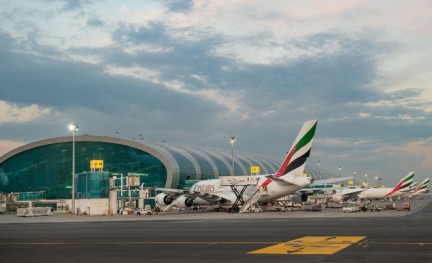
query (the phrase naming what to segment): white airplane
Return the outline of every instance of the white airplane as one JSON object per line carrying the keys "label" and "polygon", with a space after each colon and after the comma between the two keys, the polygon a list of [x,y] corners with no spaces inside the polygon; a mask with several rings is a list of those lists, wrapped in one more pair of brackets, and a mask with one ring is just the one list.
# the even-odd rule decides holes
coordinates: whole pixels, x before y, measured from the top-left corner
{"label": "white airplane", "polygon": [[334,194],[332,196],[332,200],[337,203],[345,202],[346,201],[353,198],[357,197],[359,194],[360,193],[366,190],[365,188],[361,188],[356,186],[351,186],[353,187],[338,189],[334,190]]}
{"label": "white airplane", "polygon": [[413,179],[415,174],[414,172],[410,172],[410,173],[400,180],[398,184],[393,188],[371,188],[360,192],[357,196],[360,200],[366,199],[371,200],[376,200],[394,197],[397,197],[402,196],[408,192],[412,183],[413,183]]}
{"label": "white airplane", "polygon": [[317,192],[325,190],[329,190],[340,191],[338,190],[342,188],[340,187],[334,187],[332,184],[340,182],[347,181],[353,179],[352,175],[347,177],[339,177],[326,179],[316,180],[310,185],[302,189],[301,189],[295,193],[287,196],[287,200],[291,201],[295,203],[300,203],[305,202],[307,201],[309,196],[313,195]]}
{"label": "white airplane", "polygon": [[[171,189],[159,188],[158,190],[164,192],[156,195],[156,203],[158,207],[166,207],[162,210],[166,211],[173,206],[180,208],[190,207],[194,205],[207,205],[212,204],[221,207],[229,207],[232,212],[244,212],[252,205],[256,203],[260,204],[270,202],[287,195],[292,194],[309,185],[314,181],[311,177],[304,176],[304,169],[307,157],[309,157],[317,124],[317,120],[312,120],[304,123],[297,136],[290,150],[287,154],[279,170],[273,174],[253,176],[256,185],[249,185],[244,187],[240,195],[232,185],[221,184],[223,178],[217,179],[206,180],[195,183],[189,190]],[[240,181],[235,179],[253,178],[248,176],[237,176],[233,177],[226,177],[232,181]],[[237,204],[242,205],[241,211]]]}
{"label": "white airplane", "polygon": [[417,182],[413,182],[410,186],[409,188],[409,192],[411,193],[415,192],[414,191],[417,187]]}
{"label": "white airplane", "polygon": [[429,191],[429,186],[430,178],[426,178],[425,180],[420,183],[420,185],[419,185],[414,189],[410,195],[410,197],[415,196],[421,194],[428,193]]}

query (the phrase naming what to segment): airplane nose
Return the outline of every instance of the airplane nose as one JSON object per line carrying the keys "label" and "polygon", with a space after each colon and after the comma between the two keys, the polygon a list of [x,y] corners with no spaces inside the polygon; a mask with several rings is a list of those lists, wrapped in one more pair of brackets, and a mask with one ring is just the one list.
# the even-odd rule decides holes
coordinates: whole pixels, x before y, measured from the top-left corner
{"label": "airplane nose", "polygon": [[311,177],[309,177],[310,182],[313,183],[314,181],[315,180]]}

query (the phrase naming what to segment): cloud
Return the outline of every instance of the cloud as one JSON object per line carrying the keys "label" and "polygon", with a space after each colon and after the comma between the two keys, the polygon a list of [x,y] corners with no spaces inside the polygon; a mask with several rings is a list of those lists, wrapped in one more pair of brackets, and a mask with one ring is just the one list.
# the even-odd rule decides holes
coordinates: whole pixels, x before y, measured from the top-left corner
{"label": "cloud", "polygon": [[416,170],[417,174],[430,176],[429,175],[432,168],[432,136],[424,139],[410,141],[402,145],[396,146],[388,146],[376,149],[376,153],[391,157],[396,159],[400,158],[402,159],[406,159],[405,163],[411,165],[411,170]]}
{"label": "cloud", "polygon": [[326,137],[316,138],[316,142],[325,145],[327,145],[339,147],[348,147],[364,145],[370,144],[371,142],[367,140],[363,139],[354,139],[348,140],[350,139],[332,138]]}
{"label": "cloud", "polygon": [[182,93],[194,96],[201,97],[201,98],[223,106],[227,108],[232,112],[236,112],[239,104],[235,98],[234,91],[230,94],[223,94],[219,91],[214,89],[190,90],[184,83],[174,80],[169,81],[165,80],[162,80],[160,74],[155,71],[141,67],[126,68],[122,67],[108,66],[105,71],[107,73],[114,76],[128,76],[152,83],[164,88],[175,92]]}
{"label": "cloud", "polygon": [[[401,91],[388,92],[383,92],[382,100],[380,99],[366,103],[367,107],[375,108],[388,109],[400,109],[402,108],[408,111],[414,111],[420,115],[424,114],[425,115],[432,113],[432,105],[430,101],[425,101],[425,98],[422,97],[425,91],[422,89],[416,89],[412,88]],[[419,117],[422,119],[424,117]]]}
{"label": "cloud", "polygon": [[87,24],[88,26],[95,27],[102,27],[106,25],[105,21],[104,21],[101,19],[94,17],[89,19],[88,18]]}
{"label": "cloud", "polygon": [[[402,154],[397,157],[375,154],[377,149],[424,140],[430,136],[432,91],[429,87],[431,62],[427,55],[431,53],[429,1],[406,3],[402,1],[362,1],[328,2],[294,1],[269,4],[259,0],[243,1],[122,1],[4,1],[0,15],[0,74],[3,114],[1,118],[3,140],[30,141],[68,134],[65,124],[77,120],[84,133],[113,135],[116,130],[127,139],[144,133],[145,138],[214,146],[225,145],[227,136],[238,135],[238,148],[279,158],[287,149],[286,140],[294,136],[300,122],[310,119],[320,119],[314,155],[332,167],[364,167],[379,174],[391,169],[402,170]],[[401,166],[393,169],[395,163]]]}
{"label": "cloud", "polygon": [[90,3],[90,1],[88,0],[66,0],[62,2],[64,2],[64,5],[62,9],[65,11],[70,11],[79,9],[83,7],[83,5]]}
{"label": "cloud", "polygon": [[399,114],[392,116],[386,116],[372,115],[368,113],[359,113],[359,116],[362,117],[370,117],[375,119],[386,120],[400,120],[412,122],[417,121],[421,121],[426,120],[426,117],[418,116],[414,116],[407,114]]}
{"label": "cloud", "polygon": [[192,0],[167,0],[169,1],[165,1],[165,3],[169,10],[175,12],[185,12],[191,10],[194,4],[194,1]]}
{"label": "cloud", "polygon": [[50,108],[43,108],[35,104],[30,105],[26,106],[18,106],[17,104],[9,103],[6,101],[0,100],[0,124],[9,123],[19,123],[33,121],[38,119],[53,112]]}

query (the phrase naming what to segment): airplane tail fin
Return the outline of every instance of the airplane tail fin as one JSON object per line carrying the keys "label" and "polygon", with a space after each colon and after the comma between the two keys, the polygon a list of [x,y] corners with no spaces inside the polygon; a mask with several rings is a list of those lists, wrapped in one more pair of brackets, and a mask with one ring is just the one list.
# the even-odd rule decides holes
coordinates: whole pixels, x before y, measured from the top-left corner
{"label": "airplane tail fin", "polygon": [[420,191],[428,188],[428,185],[430,181],[430,178],[427,178],[419,184],[415,189],[414,192],[418,192]]}
{"label": "airplane tail fin", "polygon": [[302,175],[305,167],[307,157],[309,157],[317,124],[317,120],[311,120],[304,123],[297,136],[290,150],[287,154],[280,168],[276,174],[274,174],[274,177],[279,177],[288,173],[296,175]]}
{"label": "airplane tail fin", "polygon": [[401,191],[408,191],[410,187],[413,182],[413,179],[415,174],[414,172],[410,172],[410,173],[400,180],[399,182],[391,192],[386,195],[386,197],[392,196],[395,193]]}

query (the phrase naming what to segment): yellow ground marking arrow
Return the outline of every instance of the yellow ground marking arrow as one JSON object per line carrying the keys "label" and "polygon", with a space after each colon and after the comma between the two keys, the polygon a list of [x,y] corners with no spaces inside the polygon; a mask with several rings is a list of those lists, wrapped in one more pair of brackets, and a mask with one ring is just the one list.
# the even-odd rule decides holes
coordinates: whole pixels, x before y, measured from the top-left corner
{"label": "yellow ground marking arrow", "polygon": [[283,243],[278,244],[268,247],[249,252],[249,254],[333,254],[347,247],[360,241],[367,237],[363,236],[308,236],[301,238],[297,239]]}

